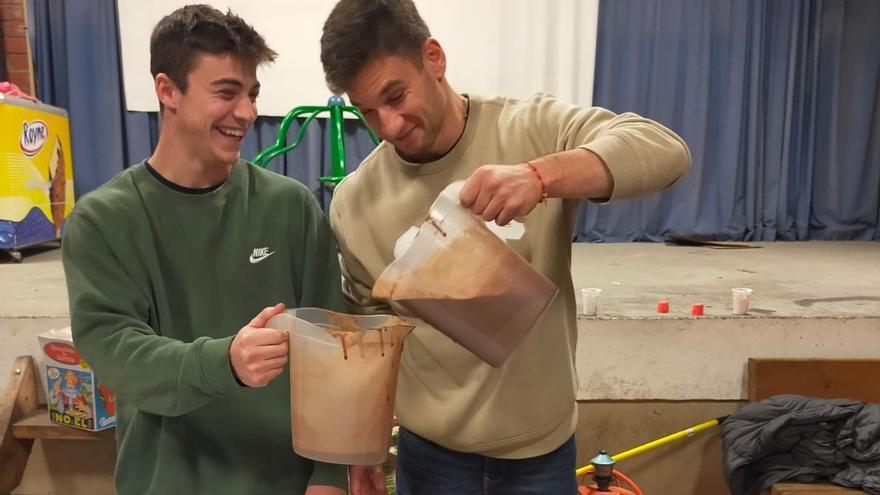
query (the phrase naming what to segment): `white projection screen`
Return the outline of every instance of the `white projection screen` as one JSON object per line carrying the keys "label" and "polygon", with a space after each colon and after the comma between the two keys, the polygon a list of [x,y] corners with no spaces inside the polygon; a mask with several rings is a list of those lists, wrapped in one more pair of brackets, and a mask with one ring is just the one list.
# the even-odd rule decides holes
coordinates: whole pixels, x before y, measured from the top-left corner
{"label": "white projection screen", "polygon": [[[525,97],[537,92],[547,92],[581,105],[591,104],[599,0],[417,0],[416,4],[429,27],[446,51],[448,63],[447,77],[457,91],[489,96],[502,95]],[[260,115],[281,116],[297,105],[323,105],[331,94],[325,84],[319,57],[319,41],[323,23],[336,1],[330,0],[226,0],[205,2],[223,10],[230,9],[256,28],[279,55],[276,63],[260,69],[258,76],[262,86],[258,107]],[[152,28],[161,17],[190,2],[175,0],[118,0],[123,75],[127,109],[131,111],[157,111],[158,107],[149,70],[149,38]]]}

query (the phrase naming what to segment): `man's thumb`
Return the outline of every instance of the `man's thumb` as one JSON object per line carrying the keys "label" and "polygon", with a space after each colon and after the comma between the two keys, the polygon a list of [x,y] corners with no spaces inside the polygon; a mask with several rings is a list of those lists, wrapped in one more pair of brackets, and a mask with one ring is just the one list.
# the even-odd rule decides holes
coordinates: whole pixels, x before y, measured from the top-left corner
{"label": "man's thumb", "polygon": [[285,310],[285,306],[283,303],[279,303],[274,306],[264,308],[257,316],[253,318],[249,325],[250,326],[256,328],[261,328],[265,327],[269,320],[273,317],[281,313]]}

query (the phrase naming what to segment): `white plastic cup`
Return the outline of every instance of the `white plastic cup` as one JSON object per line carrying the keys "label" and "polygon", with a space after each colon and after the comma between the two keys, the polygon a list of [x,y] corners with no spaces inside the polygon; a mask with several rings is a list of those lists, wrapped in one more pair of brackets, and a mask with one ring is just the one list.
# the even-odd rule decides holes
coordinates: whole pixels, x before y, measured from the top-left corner
{"label": "white plastic cup", "polygon": [[602,289],[596,288],[583,288],[581,291],[582,298],[583,314],[590,316],[596,315],[598,310],[598,302]]}
{"label": "white plastic cup", "polygon": [[750,288],[731,288],[732,296],[732,310],[734,315],[743,315],[748,312],[750,304],[750,297],[754,290]]}

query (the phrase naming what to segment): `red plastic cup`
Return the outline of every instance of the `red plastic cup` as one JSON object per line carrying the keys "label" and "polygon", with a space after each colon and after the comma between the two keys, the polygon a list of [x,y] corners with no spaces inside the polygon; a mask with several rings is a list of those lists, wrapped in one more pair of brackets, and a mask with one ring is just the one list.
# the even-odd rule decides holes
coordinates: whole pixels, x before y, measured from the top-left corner
{"label": "red plastic cup", "polygon": [[704,304],[702,303],[694,303],[692,306],[691,314],[694,316],[703,316],[704,314]]}
{"label": "red plastic cup", "polygon": [[666,300],[661,300],[657,302],[657,310],[656,308],[657,313],[668,313],[669,311],[669,302]]}

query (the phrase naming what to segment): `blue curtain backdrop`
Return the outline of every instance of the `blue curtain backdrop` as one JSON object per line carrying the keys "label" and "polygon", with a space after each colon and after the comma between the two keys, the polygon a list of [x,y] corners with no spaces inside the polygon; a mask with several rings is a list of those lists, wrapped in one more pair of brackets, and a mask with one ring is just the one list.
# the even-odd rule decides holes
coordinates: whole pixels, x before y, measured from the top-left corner
{"label": "blue curtain backdrop", "polygon": [[588,204],[581,214],[576,239],[588,241],[659,240],[669,231],[735,240],[880,239],[880,2],[873,0],[607,0],[600,3],[600,11],[594,103],[618,112],[631,111],[654,118],[680,133],[689,144],[695,165],[685,180],[664,194],[607,208]]}
{"label": "blue curtain backdrop", "polygon": [[[681,134],[690,145],[695,165],[686,179],[664,194],[609,206],[584,205],[574,239],[593,242],[660,241],[668,232],[735,240],[880,239],[880,28],[880,2],[871,0],[608,0],[601,2],[594,103],[617,112],[633,111],[664,123]],[[31,0],[34,54],[39,98],[70,111],[77,195],[94,189],[127,166],[149,156],[158,136],[157,114],[125,111],[121,77],[116,7],[114,0]],[[326,128],[313,124],[300,148],[274,160],[270,168],[308,184],[326,208],[331,193],[317,183],[317,177],[330,174]],[[281,119],[261,117],[245,139],[242,156],[251,158],[274,141]],[[352,170],[373,147],[364,130],[350,122],[347,127],[347,167]],[[324,103],[299,101],[291,94],[291,106]]]}

